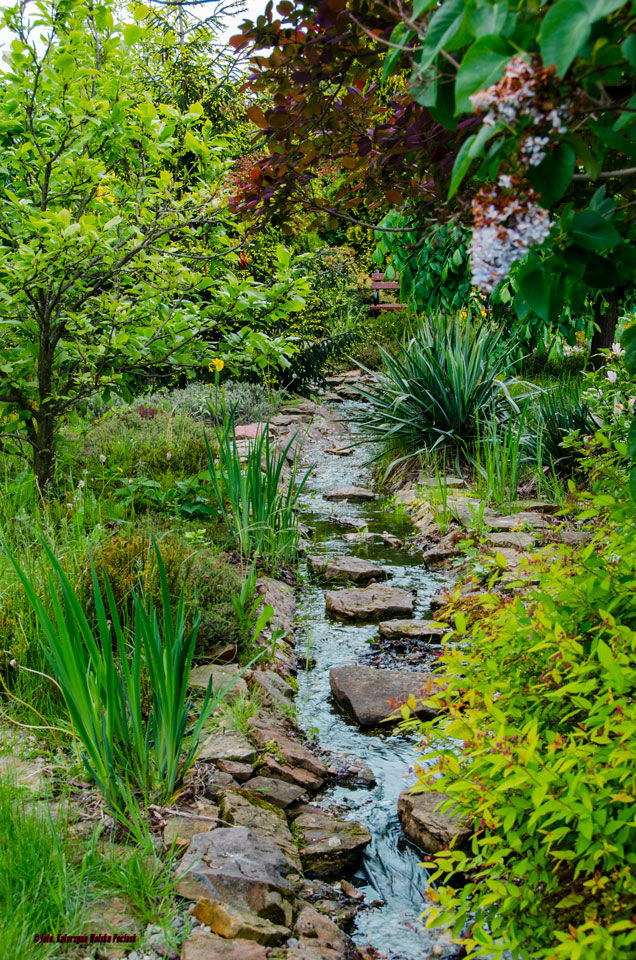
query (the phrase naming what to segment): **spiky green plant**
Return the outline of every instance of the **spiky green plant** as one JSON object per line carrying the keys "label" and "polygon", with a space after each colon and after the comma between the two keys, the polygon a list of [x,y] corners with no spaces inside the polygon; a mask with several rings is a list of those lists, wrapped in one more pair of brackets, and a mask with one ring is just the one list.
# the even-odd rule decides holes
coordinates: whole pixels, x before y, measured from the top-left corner
{"label": "spiky green plant", "polygon": [[295,434],[280,451],[272,445],[268,423],[254,440],[248,443],[246,453],[242,456],[236,437],[234,413],[223,410],[223,424],[217,428],[218,464],[208,444],[209,473],[214,494],[222,517],[240,552],[243,557],[260,556],[272,567],[292,560],[298,551],[299,529],[295,508],[311,468],[298,478],[298,452],[293,457],[289,476],[285,479],[283,469],[296,438]]}
{"label": "spiky green plant", "polygon": [[165,568],[159,550],[155,544],[161,591],[161,608],[158,612],[151,600],[147,609],[138,595],[134,596],[135,618],[131,638],[127,638],[109,582],[105,580],[106,604],[93,566],[92,577],[97,623],[96,631],[91,627],[71,582],[51,550],[43,545],[51,567],[48,585],[53,616],[49,615],[30,580],[14,559],[10,558],[42,629],[46,654],[55,679],[60,686],[85,767],[115,813],[127,820],[126,810],[137,797],[158,802],[170,800],[193,762],[205,722],[228,688],[213,693],[209,684],[193,726],[188,729],[192,704],[187,692],[198,627],[198,615],[191,629],[186,631],[183,591],[173,615]]}
{"label": "spiky green plant", "polygon": [[469,452],[476,438],[478,420],[487,414],[503,421],[511,413],[518,413],[526,393],[525,388],[515,397],[512,391],[511,363],[514,347],[502,341],[502,331],[495,331],[485,322],[461,321],[459,317],[451,321],[439,317],[421,324],[415,335],[392,354],[380,348],[384,371],[376,376],[375,386],[360,392],[370,405],[358,420],[361,432],[379,442],[381,448],[376,459],[393,455],[387,474],[399,463],[429,451],[445,447]]}
{"label": "spiky green plant", "polygon": [[524,436],[523,444],[528,461],[538,462],[562,475],[572,474],[577,467],[578,455],[576,448],[564,442],[575,434],[581,437],[593,435],[602,427],[602,420],[594,414],[589,404],[582,396],[581,386],[573,380],[544,391],[538,397],[533,408],[533,416],[530,428]]}

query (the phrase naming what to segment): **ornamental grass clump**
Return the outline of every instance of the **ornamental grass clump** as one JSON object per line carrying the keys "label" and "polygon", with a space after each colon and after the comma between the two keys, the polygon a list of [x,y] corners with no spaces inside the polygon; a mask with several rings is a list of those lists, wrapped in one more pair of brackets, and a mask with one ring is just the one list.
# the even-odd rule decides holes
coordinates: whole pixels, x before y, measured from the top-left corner
{"label": "ornamental grass clump", "polygon": [[491,417],[502,423],[513,413],[518,415],[527,394],[524,386],[513,395],[514,379],[511,375],[514,346],[503,341],[501,331],[494,330],[485,322],[472,323],[470,317],[448,321],[442,316],[420,324],[415,335],[392,354],[380,348],[383,365],[383,373],[375,374],[376,382],[368,391],[359,390],[370,406],[360,417],[359,426],[362,433],[379,442],[381,448],[376,459],[391,458],[386,475],[398,464],[424,453],[445,447],[470,455],[477,438],[478,424]]}
{"label": "ornamental grass clump", "polygon": [[209,471],[212,487],[220,513],[242,557],[259,556],[272,568],[293,560],[297,554],[299,537],[299,526],[295,508],[311,468],[298,478],[298,452],[294,455],[288,476],[284,469],[298,435],[292,436],[283,449],[277,449],[271,442],[269,424],[265,425],[254,440],[248,442],[246,449],[237,443],[234,413],[224,410],[223,423],[217,429],[218,463],[208,445]]}
{"label": "ornamental grass clump", "polygon": [[561,475],[572,475],[577,468],[580,455],[577,445],[570,442],[575,437],[582,439],[588,436],[593,436],[603,425],[603,420],[593,412],[590,402],[584,397],[581,386],[573,381],[561,384],[540,394],[532,408],[532,419],[531,428],[524,437],[523,442],[527,457],[538,464],[554,470]]}
{"label": "ornamental grass clump", "polygon": [[45,652],[55,680],[63,695],[84,766],[115,814],[126,822],[134,801],[169,802],[195,759],[201,733],[209,716],[226,692],[227,687],[212,693],[210,684],[190,726],[191,703],[187,690],[197,636],[198,614],[191,628],[187,629],[183,590],[173,614],[167,576],[159,549],[155,546],[160,585],[160,603],[146,606],[133,590],[134,622],[131,632],[123,624],[108,578],[104,578],[105,600],[95,568],[92,564],[92,584],[97,630],[90,625],[71,581],[49,548],[42,544],[52,569],[48,582],[51,617],[28,577],[14,560],[10,558],[42,630]]}

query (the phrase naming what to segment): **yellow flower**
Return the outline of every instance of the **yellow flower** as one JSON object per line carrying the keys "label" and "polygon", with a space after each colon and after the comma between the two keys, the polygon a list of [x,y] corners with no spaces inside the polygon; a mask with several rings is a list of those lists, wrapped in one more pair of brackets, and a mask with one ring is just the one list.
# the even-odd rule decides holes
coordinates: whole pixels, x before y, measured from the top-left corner
{"label": "yellow flower", "polygon": [[214,359],[212,364],[217,372],[220,372],[224,367],[224,362],[221,358],[218,358]]}

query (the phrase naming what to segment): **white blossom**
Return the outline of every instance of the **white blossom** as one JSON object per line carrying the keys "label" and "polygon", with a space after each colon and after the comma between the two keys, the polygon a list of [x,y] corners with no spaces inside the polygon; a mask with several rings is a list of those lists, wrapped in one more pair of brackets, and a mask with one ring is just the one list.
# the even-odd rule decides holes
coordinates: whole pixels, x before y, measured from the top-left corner
{"label": "white blossom", "polygon": [[508,276],[512,264],[524,257],[533,245],[542,243],[548,236],[552,225],[547,212],[537,204],[534,192],[528,187],[522,193],[518,188],[519,184],[513,182],[510,188],[516,191],[508,194],[497,185],[482,188],[473,200],[473,214],[475,223],[470,246],[472,281],[474,286],[486,293],[490,293],[499,282]]}

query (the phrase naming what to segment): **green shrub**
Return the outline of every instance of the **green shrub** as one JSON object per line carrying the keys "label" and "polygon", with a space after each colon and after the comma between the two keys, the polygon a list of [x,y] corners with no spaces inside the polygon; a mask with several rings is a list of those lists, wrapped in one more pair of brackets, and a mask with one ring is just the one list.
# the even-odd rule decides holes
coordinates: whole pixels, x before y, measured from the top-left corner
{"label": "green shrub", "polygon": [[[197,649],[203,651],[219,645],[235,642],[239,645],[243,639],[231,599],[240,593],[243,581],[242,572],[213,550],[204,548],[194,551],[183,538],[173,534],[161,539],[161,554],[171,598],[176,602],[182,589],[185,597],[186,624],[191,629],[195,612],[199,618]],[[159,605],[161,598],[161,581],[157,559],[150,536],[144,534],[128,535],[117,533],[98,546],[93,553],[93,563],[100,591],[104,592],[108,580],[118,610],[122,616],[131,618],[134,611],[134,596],[141,595]],[[94,612],[93,577],[89,558],[87,555],[80,588],[82,600],[89,611]]]}
{"label": "green shrub", "polygon": [[[418,772],[418,788],[445,792],[450,798],[444,808],[466,816],[474,829],[471,849],[445,849],[435,856],[437,870],[432,877],[431,898],[440,905],[433,907],[430,922],[452,925],[456,935],[467,923],[470,931],[463,939],[469,956],[499,958],[509,949],[516,960],[601,960],[636,956],[636,828],[634,818],[636,784],[636,520],[633,514],[598,531],[593,542],[579,552],[544,560],[539,585],[525,599],[493,600],[494,609],[476,623],[468,642],[446,647],[441,662],[443,692],[436,699],[443,713],[430,726],[411,722],[425,739],[424,763]],[[462,614],[455,620],[460,635],[467,630]]]}
{"label": "green shrub", "polygon": [[193,383],[183,388],[150,395],[145,399],[145,403],[166,409],[180,415],[186,415],[205,422],[218,421],[222,418],[221,409],[223,403],[230,409],[235,409],[236,423],[260,422],[265,421],[277,413],[285,398],[285,394],[278,390],[269,390],[262,384],[228,380],[222,383],[218,391],[213,384]]}
{"label": "green shrub", "polygon": [[432,321],[422,323],[414,337],[391,354],[381,349],[383,372],[376,376],[377,381],[368,391],[361,391],[371,406],[359,418],[361,432],[381,443],[377,459],[393,455],[387,473],[400,462],[428,451],[448,447],[468,453],[476,439],[479,423],[491,418],[502,422],[512,413],[518,414],[525,395],[522,389],[515,398],[511,391],[512,381],[508,374],[512,347],[502,342],[501,333],[493,330],[483,322],[473,325],[468,318],[463,324],[458,317],[450,323],[439,317]]}
{"label": "green shrub", "polygon": [[189,415],[162,409],[145,400],[133,409],[121,410],[109,415],[88,432],[83,446],[82,463],[95,477],[113,469],[129,477],[158,476],[165,474],[185,478],[204,470],[207,462],[205,443],[202,426]]}

